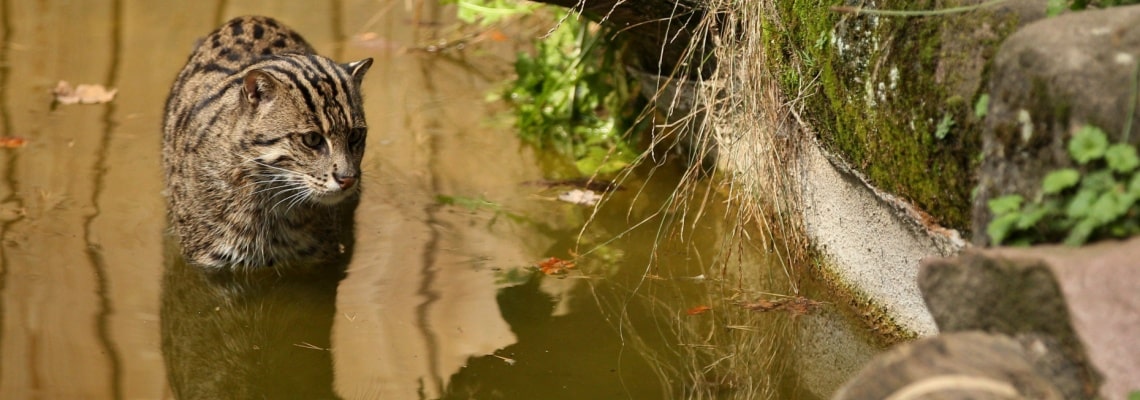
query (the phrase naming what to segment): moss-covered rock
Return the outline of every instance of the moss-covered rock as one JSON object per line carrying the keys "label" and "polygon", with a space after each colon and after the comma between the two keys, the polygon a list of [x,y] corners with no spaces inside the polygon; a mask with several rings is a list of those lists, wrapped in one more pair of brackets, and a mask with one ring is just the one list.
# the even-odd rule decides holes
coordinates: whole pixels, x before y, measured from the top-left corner
{"label": "moss-covered rock", "polygon": [[[970,198],[980,151],[980,120],[973,111],[986,81],[986,65],[1003,39],[1026,21],[1044,16],[1045,1],[1012,1],[967,12],[924,16],[891,16],[834,11],[841,2],[832,0],[777,1],[777,18],[769,22],[769,59],[781,64],[780,85],[789,98],[803,99],[804,116],[829,150],[838,153],[876,185],[905,198],[931,214],[939,224],[969,230]],[[862,2],[863,9],[931,11],[983,2],[958,0],[918,1],[887,0]]]}
{"label": "moss-covered rock", "polygon": [[974,203],[975,245],[989,242],[983,231],[992,218],[986,203],[992,198],[1008,194],[1018,194],[1029,200],[1041,195],[1042,179],[1048,172],[1075,165],[1066,150],[1068,141],[1076,131],[1086,125],[1098,126],[1107,134],[1109,142],[1140,143],[1140,114],[1137,99],[1140,82],[1140,5],[1074,13],[1034,23],[1009,38],[1002,46],[993,63],[993,78],[988,89],[993,98],[983,134],[984,161],[981,168],[978,190]]}

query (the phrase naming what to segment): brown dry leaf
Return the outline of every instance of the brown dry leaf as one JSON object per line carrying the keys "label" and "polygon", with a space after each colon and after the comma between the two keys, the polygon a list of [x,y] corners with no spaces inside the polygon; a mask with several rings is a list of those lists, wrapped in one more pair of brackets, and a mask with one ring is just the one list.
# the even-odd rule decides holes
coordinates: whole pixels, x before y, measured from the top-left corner
{"label": "brown dry leaf", "polygon": [[542,261],[537,264],[541,272],[547,275],[559,275],[567,273],[569,269],[575,268],[575,264],[571,261],[566,260],[562,260],[556,257],[551,257]]}
{"label": "brown dry leaf", "polygon": [[795,297],[786,302],[783,308],[790,313],[794,315],[804,315],[816,311],[822,303],[818,301],[811,300],[804,297]]}
{"label": "brown dry leaf", "polygon": [[761,299],[755,302],[747,303],[741,303],[740,305],[745,308],[750,310],[762,312],[770,311],[776,308],[781,304],[779,301],[773,302]]}
{"label": "brown dry leaf", "polygon": [[823,303],[798,296],[797,297],[787,298],[771,301],[760,299],[754,302],[748,303],[739,303],[740,306],[753,311],[764,312],[776,310],[783,310],[795,315],[804,315],[815,311]]}
{"label": "brown dry leaf", "polygon": [[14,148],[23,147],[26,143],[26,139],[18,137],[14,137],[0,136],[0,148]]}
{"label": "brown dry leaf", "polygon": [[87,84],[80,84],[74,87],[66,81],[60,81],[52,92],[55,96],[55,101],[61,104],[95,104],[106,103],[112,101],[117,93],[117,89],[107,89],[101,85]]}
{"label": "brown dry leaf", "polygon": [[704,313],[713,309],[709,306],[705,305],[701,305],[690,308],[686,311],[687,315],[696,315]]}

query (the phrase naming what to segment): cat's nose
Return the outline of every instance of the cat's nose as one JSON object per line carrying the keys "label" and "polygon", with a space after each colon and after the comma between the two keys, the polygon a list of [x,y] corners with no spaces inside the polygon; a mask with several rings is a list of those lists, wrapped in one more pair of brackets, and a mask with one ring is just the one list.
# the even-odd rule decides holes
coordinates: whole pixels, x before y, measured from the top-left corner
{"label": "cat's nose", "polygon": [[355,175],[343,175],[334,174],[334,178],[337,183],[342,190],[347,190],[354,186],[357,180]]}

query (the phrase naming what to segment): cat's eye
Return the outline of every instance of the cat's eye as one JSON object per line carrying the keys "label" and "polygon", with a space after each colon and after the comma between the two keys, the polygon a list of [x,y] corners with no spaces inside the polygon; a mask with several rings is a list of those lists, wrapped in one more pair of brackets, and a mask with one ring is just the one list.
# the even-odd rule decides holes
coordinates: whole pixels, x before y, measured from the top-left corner
{"label": "cat's eye", "polygon": [[307,132],[302,135],[302,143],[308,147],[316,149],[320,147],[323,143],[324,139],[322,135],[316,132]]}
{"label": "cat's eye", "polygon": [[367,128],[354,128],[350,131],[348,139],[350,145],[354,146],[359,144],[363,142],[366,136]]}

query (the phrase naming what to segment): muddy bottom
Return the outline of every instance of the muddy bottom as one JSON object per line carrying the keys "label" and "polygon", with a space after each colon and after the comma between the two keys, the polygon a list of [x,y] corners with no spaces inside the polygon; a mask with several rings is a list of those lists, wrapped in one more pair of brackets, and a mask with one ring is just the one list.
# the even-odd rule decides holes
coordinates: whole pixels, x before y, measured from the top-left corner
{"label": "muddy bottom", "polygon": [[[513,56],[547,28],[485,31],[457,29],[453,10],[430,2],[232,2],[164,3],[143,1],[25,2],[1,1],[0,136],[24,138],[23,145],[0,150],[0,318],[0,398],[138,399],[183,398],[515,399],[823,398],[878,348],[794,266],[784,265],[778,252],[748,244],[717,187],[695,186],[696,199],[674,196],[682,170],[673,164],[637,168],[598,209],[556,200],[569,187],[549,184],[565,177],[545,156],[521,145],[486,93],[512,73]],[[341,61],[375,57],[364,88],[369,134],[353,245],[345,273],[297,278],[217,280],[182,262],[167,237],[160,161],[161,111],[170,84],[197,39],[228,18],[251,13],[271,15],[299,30],[323,54]],[[53,105],[51,91],[60,80],[117,88],[113,102],[96,105]],[[806,310],[757,310],[757,299],[780,300],[789,294],[820,302]],[[539,266],[564,268],[548,276]]]}

